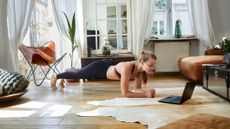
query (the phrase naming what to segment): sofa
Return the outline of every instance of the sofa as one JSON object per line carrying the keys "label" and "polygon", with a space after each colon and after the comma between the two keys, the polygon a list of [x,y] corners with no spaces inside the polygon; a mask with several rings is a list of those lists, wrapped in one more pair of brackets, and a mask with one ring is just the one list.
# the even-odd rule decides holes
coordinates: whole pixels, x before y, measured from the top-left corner
{"label": "sofa", "polygon": [[212,50],[210,49],[205,51],[205,55],[201,56],[195,56],[183,57],[178,60],[179,70],[180,73],[184,76],[190,80],[194,80],[199,82],[202,83],[203,78],[202,65],[205,64],[222,64],[223,62],[223,58],[224,52],[221,50]]}

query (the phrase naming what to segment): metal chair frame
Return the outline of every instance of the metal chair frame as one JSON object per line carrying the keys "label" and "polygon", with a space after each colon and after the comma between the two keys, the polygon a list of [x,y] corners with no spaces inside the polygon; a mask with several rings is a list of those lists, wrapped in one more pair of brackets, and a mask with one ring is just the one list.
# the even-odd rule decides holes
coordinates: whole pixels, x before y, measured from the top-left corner
{"label": "metal chair frame", "polygon": [[[47,77],[48,73],[49,75],[50,70],[51,70],[57,74],[61,72],[57,69],[57,66],[65,56],[67,53],[64,54],[52,64],[48,64],[43,58],[43,60],[47,65],[49,68],[46,72],[41,65],[34,64],[30,63],[27,59],[27,62],[29,65],[31,69],[30,70],[27,76],[28,81],[31,77],[32,76],[33,76],[34,84],[37,86],[41,86],[45,79],[50,79],[48,78]],[[43,72],[44,76],[40,82],[37,82],[35,75],[35,72],[38,66],[40,67],[42,72]]]}
{"label": "metal chair frame", "polygon": [[[48,46],[48,47],[41,48],[41,46],[39,50],[39,47],[31,47],[21,44],[20,43],[19,48],[23,55],[30,67],[30,71],[28,73],[27,77],[28,81],[33,75],[34,84],[37,86],[41,86],[44,81],[46,78],[49,79],[47,76],[51,70],[55,73],[57,74],[61,72],[57,69],[57,65],[60,63],[67,53],[64,53],[61,57],[56,60],[55,57],[55,45],[53,41],[48,41],[51,42]],[[44,75],[41,81],[39,83],[36,79],[36,77],[35,73],[38,66],[39,66],[41,70]],[[48,70],[46,71],[44,70],[43,66],[48,66]],[[36,57],[33,57],[33,56],[35,53]],[[48,56],[46,56],[44,58],[44,54]],[[35,62],[32,60],[36,60]],[[52,46],[49,46],[50,45]]]}

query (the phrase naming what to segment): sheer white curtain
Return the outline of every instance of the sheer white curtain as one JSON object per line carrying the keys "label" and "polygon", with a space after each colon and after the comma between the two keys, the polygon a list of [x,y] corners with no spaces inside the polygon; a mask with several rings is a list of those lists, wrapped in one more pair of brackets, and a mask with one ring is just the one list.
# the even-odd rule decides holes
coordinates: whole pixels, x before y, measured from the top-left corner
{"label": "sheer white curtain", "polygon": [[198,37],[200,41],[199,47],[199,51],[200,55],[204,54],[204,51],[208,48],[212,48],[216,43],[215,35],[213,29],[210,18],[208,4],[208,0],[187,0],[188,4],[189,12],[191,20],[192,28],[196,37]]}
{"label": "sheer white curtain", "polygon": [[13,66],[12,64],[9,46],[9,42],[7,30],[7,2],[9,1],[5,0],[0,0],[0,47],[1,45],[0,50],[0,68],[6,69],[12,71]]}
{"label": "sheer white curtain", "polygon": [[[68,0],[68,2],[65,1],[67,0],[51,0],[52,5],[53,9],[54,16],[57,26],[57,27],[59,31],[63,37],[64,41],[59,46],[62,50],[60,51],[64,52],[68,52],[68,54],[71,50],[71,42],[68,37],[69,37],[67,30],[67,25],[65,17],[63,12],[65,12],[67,16],[70,20],[70,22],[72,21],[72,17],[75,11],[76,19],[76,21],[77,23],[78,12],[76,12],[77,10],[77,6],[76,0]],[[78,47],[74,55],[74,66],[76,67],[80,67],[80,56],[81,44],[78,44]],[[76,22],[76,32],[75,39],[76,44],[79,40],[79,36],[78,25]],[[63,62],[69,62],[69,63],[67,63],[62,67],[66,68],[70,68],[70,58],[66,57]]]}
{"label": "sheer white curtain", "polygon": [[31,15],[34,5],[34,0],[8,0],[8,11],[7,15],[8,15],[9,38],[10,54],[8,55],[11,55],[10,59],[11,59],[13,67],[11,68],[15,71],[17,71],[19,70],[18,55],[18,44],[22,41],[26,34],[28,27]]}
{"label": "sheer white curtain", "polygon": [[144,43],[150,38],[151,34],[152,23],[154,10],[155,4],[155,0],[130,0],[131,4],[131,20],[132,24],[131,28],[132,32],[132,52],[135,56],[139,56],[144,46]]}
{"label": "sheer white curtain", "polygon": [[[84,0],[77,0],[77,12],[78,26],[79,36],[80,40],[79,38],[80,42],[79,48],[78,50],[80,55],[83,55],[84,49],[84,47],[86,51],[86,46],[84,43],[85,41],[84,36],[85,38],[85,28],[84,21],[85,23],[84,19],[85,15],[84,8]],[[85,45],[85,47],[83,46]]]}

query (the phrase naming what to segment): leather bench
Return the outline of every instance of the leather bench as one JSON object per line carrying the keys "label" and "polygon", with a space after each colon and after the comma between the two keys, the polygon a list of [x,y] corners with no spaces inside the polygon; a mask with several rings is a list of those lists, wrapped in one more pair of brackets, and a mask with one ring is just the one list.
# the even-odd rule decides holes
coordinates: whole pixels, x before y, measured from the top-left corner
{"label": "leather bench", "polygon": [[201,56],[195,56],[183,57],[178,60],[179,70],[181,74],[191,80],[195,80],[201,82],[202,82],[203,75],[202,72],[202,64],[219,64],[223,63],[223,51],[217,50],[206,50],[205,53],[205,55]]}

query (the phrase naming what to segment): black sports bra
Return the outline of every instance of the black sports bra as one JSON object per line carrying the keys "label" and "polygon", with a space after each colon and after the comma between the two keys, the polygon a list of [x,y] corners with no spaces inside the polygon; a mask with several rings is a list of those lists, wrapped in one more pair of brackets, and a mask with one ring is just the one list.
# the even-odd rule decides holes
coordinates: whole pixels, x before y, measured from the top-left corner
{"label": "black sports bra", "polygon": [[[118,77],[121,78],[121,74],[118,72],[116,68],[115,67],[115,71]],[[135,67],[135,63],[132,68],[132,74],[133,74]]]}

